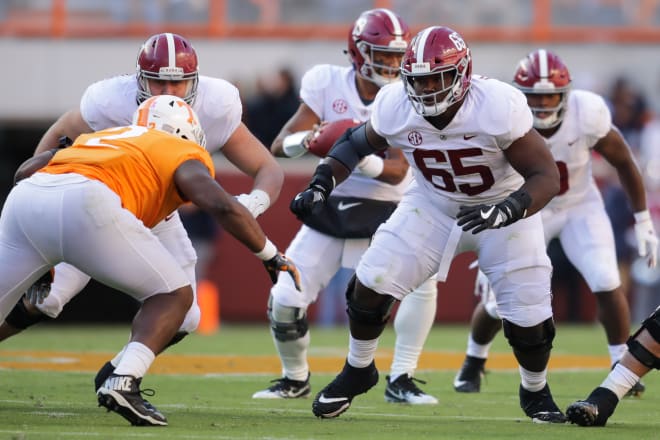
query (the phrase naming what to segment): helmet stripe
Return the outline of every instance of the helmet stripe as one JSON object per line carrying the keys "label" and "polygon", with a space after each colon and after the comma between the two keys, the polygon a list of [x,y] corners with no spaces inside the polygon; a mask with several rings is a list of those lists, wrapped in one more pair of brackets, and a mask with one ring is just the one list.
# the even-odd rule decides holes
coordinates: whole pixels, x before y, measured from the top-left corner
{"label": "helmet stripe", "polygon": [[403,33],[402,27],[400,22],[395,14],[391,11],[387,9],[383,8],[379,9],[379,10],[387,15],[392,23],[394,30],[394,34],[396,38],[396,39],[400,40]]}
{"label": "helmet stripe", "polygon": [[428,27],[422,31],[417,40],[417,46],[415,52],[417,55],[417,62],[421,63],[425,60],[424,53],[424,49],[426,45],[426,41],[433,30],[438,27]]}
{"label": "helmet stripe", "polygon": [[166,38],[167,42],[168,52],[168,67],[176,67],[176,53],[175,42],[174,37],[172,33],[165,33]]}
{"label": "helmet stripe", "polygon": [[544,49],[539,49],[538,52],[539,70],[539,74],[540,78],[545,79],[549,78],[548,60],[547,51]]}

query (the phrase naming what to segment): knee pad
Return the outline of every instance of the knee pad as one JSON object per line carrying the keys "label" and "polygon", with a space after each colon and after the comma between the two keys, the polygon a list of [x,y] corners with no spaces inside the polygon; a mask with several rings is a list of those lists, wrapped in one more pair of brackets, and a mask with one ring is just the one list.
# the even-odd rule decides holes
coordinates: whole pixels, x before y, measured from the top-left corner
{"label": "knee pad", "polygon": [[388,295],[381,295],[383,300],[379,306],[375,308],[366,307],[358,303],[353,293],[356,281],[356,276],[354,275],[349,282],[346,293],[347,307],[347,313],[352,320],[362,325],[371,326],[384,326],[388,321],[396,298]]}
{"label": "knee pad", "polygon": [[646,367],[654,369],[660,369],[660,358],[657,357],[639,342],[636,338],[645,328],[656,342],[660,343],[660,306],[655,312],[644,321],[638,331],[628,339],[627,343],[630,354]]}
{"label": "knee pad", "polygon": [[302,338],[307,334],[309,326],[306,314],[306,310],[294,307],[284,306],[272,301],[272,296],[269,300],[268,315],[271,325],[271,330],[276,339],[283,342],[296,340]]}
{"label": "knee pad", "polygon": [[520,327],[503,318],[503,328],[504,334],[508,340],[509,344],[515,349],[522,353],[533,354],[550,352],[552,346],[552,342],[555,336],[555,326],[552,318],[548,318],[547,320],[533,327],[528,328]]}
{"label": "knee pad", "polygon": [[39,322],[46,320],[50,320],[51,318],[41,312],[35,307],[31,307],[32,310],[28,310],[28,306],[26,304],[26,300],[25,296],[22,296],[14,307],[6,317],[5,319],[6,323],[17,329],[23,330]]}

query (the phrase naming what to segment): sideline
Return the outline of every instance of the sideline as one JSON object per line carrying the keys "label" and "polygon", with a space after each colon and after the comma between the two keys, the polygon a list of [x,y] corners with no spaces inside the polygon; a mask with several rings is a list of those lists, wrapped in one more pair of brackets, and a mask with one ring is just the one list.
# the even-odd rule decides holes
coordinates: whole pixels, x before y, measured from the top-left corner
{"label": "sideline", "polygon": [[[214,374],[278,374],[282,371],[278,356],[197,355],[163,354],[158,356],[150,369],[150,374],[197,374],[201,375]],[[100,366],[113,357],[114,353],[87,353],[60,351],[0,351],[0,369],[47,371],[96,372]],[[548,370],[587,369],[600,370],[609,368],[609,358],[605,356],[587,356],[552,354]],[[430,371],[457,370],[462,364],[464,353],[452,352],[424,352],[419,361],[418,370]],[[309,356],[310,368],[316,372],[332,374],[341,369],[345,358],[337,356]],[[512,354],[491,353],[487,365],[489,370],[517,370],[518,366]],[[377,365],[389,365],[393,354],[385,352],[378,352],[376,358]]]}

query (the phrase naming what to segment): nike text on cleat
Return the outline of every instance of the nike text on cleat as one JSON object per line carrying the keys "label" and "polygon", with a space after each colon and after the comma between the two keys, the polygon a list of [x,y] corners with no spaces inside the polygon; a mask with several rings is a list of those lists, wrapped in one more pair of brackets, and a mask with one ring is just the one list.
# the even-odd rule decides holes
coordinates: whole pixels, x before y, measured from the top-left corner
{"label": "nike text on cleat", "polygon": [[438,399],[422,391],[414,382],[425,384],[426,382],[415,378],[407,374],[403,374],[393,381],[389,381],[391,377],[387,376],[387,385],[385,391],[385,400],[394,403],[403,403],[416,405],[423,404],[438,404]]}
{"label": "nike text on cleat", "polygon": [[313,402],[312,407],[313,414],[318,417],[325,418],[333,418],[338,416],[347,410],[350,406],[353,398],[358,395],[365,393],[378,383],[378,372],[373,361],[366,368],[358,368],[350,366],[346,360],[343,370],[335,377],[335,379],[319,392]]}
{"label": "nike text on cleat", "polygon": [[299,381],[288,379],[286,376],[272,381],[275,384],[266,389],[255,392],[252,396],[253,399],[275,399],[298,398],[307,398],[310,394],[311,390],[310,383],[310,374],[308,374],[306,381]]}
{"label": "nike text on cleat", "polygon": [[106,408],[119,414],[135,426],[168,426],[166,418],[152,405],[141,397],[141,392],[153,396],[153,390],[145,390],[141,391],[139,388],[139,380],[132,376],[111,374],[97,392],[98,404]]}

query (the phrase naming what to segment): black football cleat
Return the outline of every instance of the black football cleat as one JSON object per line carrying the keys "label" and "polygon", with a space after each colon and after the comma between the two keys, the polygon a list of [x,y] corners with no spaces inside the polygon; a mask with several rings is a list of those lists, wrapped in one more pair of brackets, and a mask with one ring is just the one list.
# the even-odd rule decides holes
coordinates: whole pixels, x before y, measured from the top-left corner
{"label": "black football cleat", "polygon": [[337,417],[349,408],[354,397],[360,394],[366,393],[370,389],[377,384],[379,375],[374,362],[364,368],[356,368],[349,365],[347,360],[342,371],[324,388],[316,395],[312,405],[312,410],[314,415],[321,418],[333,418]]}
{"label": "black football cleat", "polygon": [[606,388],[598,387],[590,394],[586,400],[573,402],[567,409],[566,413],[568,420],[572,423],[581,426],[605,426],[609,418],[614,412],[619,400],[615,393]]}
{"label": "black football cleat", "polygon": [[155,407],[141,397],[141,393],[151,392],[153,396],[153,390],[148,390],[141,391],[139,388],[139,380],[132,376],[112,374],[99,389],[97,392],[98,401],[99,405],[104,407],[119,414],[135,426],[168,426],[167,421],[163,414],[158,411]]}
{"label": "black football cleat", "polygon": [[535,392],[528,391],[520,385],[519,392],[520,405],[527,416],[531,418],[533,423],[566,423],[566,416],[563,414],[554,401],[547,383],[545,387],[539,391]]}

